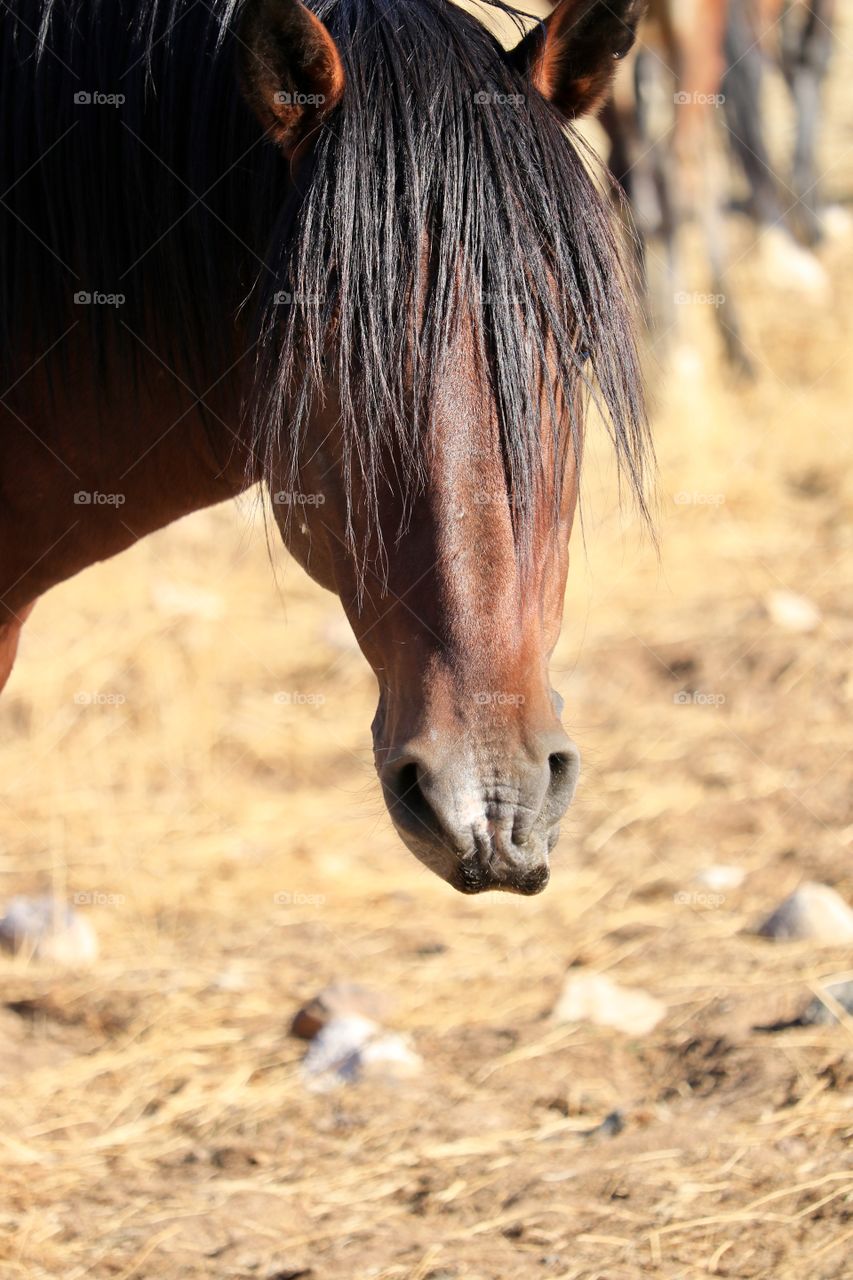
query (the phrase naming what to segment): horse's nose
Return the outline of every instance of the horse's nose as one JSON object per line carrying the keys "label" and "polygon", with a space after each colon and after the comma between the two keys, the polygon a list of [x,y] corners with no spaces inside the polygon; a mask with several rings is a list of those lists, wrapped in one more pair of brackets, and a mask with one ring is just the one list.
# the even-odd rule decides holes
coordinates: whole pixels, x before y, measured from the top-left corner
{"label": "horse's nose", "polygon": [[538,736],[533,746],[506,757],[492,749],[481,764],[471,750],[445,753],[414,744],[381,770],[381,778],[390,816],[408,844],[419,857],[463,893],[477,893],[493,888],[525,894],[539,893],[549,881],[549,854],[559,834],[558,824],[572,799],[580,769],[579,752],[561,729]]}

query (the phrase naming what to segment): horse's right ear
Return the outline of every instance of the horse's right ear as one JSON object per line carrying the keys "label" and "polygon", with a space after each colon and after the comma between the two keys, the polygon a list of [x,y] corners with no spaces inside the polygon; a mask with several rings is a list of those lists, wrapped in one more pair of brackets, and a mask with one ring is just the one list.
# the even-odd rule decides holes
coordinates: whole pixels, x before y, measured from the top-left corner
{"label": "horse's right ear", "polygon": [[271,138],[290,156],[299,144],[341,100],[345,79],[342,60],[335,44],[324,25],[298,0],[247,0],[238,31],[240,75],[245,96]]}
{"label": "horse's right ear", "polygon": [[528,33],[508,55],[510,65],[527,77],[533,86],[568,119],[573,119],[595,109],[606,97],[618,62],[635,43],[637,25],[646,8],[646,0],[559,0],[551,14]]}

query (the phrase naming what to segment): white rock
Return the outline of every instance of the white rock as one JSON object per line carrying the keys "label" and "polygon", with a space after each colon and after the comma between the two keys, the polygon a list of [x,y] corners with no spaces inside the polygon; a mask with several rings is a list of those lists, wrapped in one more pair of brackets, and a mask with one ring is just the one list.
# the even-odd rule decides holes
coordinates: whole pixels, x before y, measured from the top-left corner
{"label": "white rock", "polygon": [[766,597],[765,606],[770,619],[779,627],[790,632],[805,633],[814,631],[820,624],[822,615],[817,606],[808,598],[790,591],[779,589],[770,592]]}
{"label": "white rock", "polygon": [[757,930],[758,935],[778,940],[810,940],[826,945],[853,942],[853,911],[839,894],[829,886],[812,882],[805,882],[778,906]]}
{"label": "white rock", "polygon": [[333,1019],[354,1015],[370,1020],[378,1024],[386,1020],[391,1010],[391,1002],[384,994],[359,984],[344,980],[336,980],[323,989],[299,1009],[294,1017],[291,1029],[294,1035],[311,1040]]}
{"label": "white rock", "polygon": [[70,966],[84,966],[92,964],[97,958],[99,949],[96,935],[90,923],[66,904],[52,897],[29,898],[21,896],[9,901],[5,915],[0,920],[0,947],[14,954]]}
{"label": "white rock", "polygon": [[701,870],[694,876],[694,882],[700,886],[716,892],[730,890],[739,887],[745,879],[745,871],[740,867],[724,864],[715,864]]}
{"label": "white rock", "polygon": [[355,1014],[333,1017],[317,1034],[312,1041],[303,1061],[302,1070],[306,1086],[314,1091],[323,1092],[356,1081],[365,1076],[398,1079],[417,1075],[422,1067],[422,1061],[404,1037],[386,1032],[374,1020]]}
{"label": "white rock", "polygon": [[791,289],[807,295],[816,301],[826,300],[831,292],[829,276],[824,266],[812,251],[800,245],[783,227],[775,226],[766,229],[762,234],[760,243],[762,256],[768,276],[776,286]]}
{"label": "white rock", "polygon": [[853,219],[850,214],[842,205],[829,205],[821,213],[821,222],[824,233],[829,240],[839,240],[847,238],[853,230]]}
{"label": "white rock", "polygon": [[388,1033],[367,1041],[360,1055],[362,1073],[367,1076],[397,1079],[416,1076],[422,1071],[423,1060],[414,1050],[406,1038],[396,1033]]}
{"label": "white rock", "polygon": [[561,994],[553,1012],[553,1017],[560,1022],[588,1021],[603,1026],[609,1026],[633,1035],[646,1035],[666,1016],[666,1006],[659,1000],[643,990],[620,986],[602,974],[577,971],[568,975]]}

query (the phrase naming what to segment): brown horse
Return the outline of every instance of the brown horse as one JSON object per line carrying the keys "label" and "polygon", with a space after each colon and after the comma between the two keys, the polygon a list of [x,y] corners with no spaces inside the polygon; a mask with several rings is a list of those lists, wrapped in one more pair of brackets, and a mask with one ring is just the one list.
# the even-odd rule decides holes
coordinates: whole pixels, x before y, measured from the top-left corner
{"label": "brown horse", "polygon": [[1,677],[9,676],[20,628],[35,600],[51,587],[183,515],[263,483],[287,546],[312,577],[339,596],[380,687],[373,733],[377,766],[392,821],[414,854],[459,890],[538,892],[579,772],[578,752],[563,730],[547,667],[560,625],[586,403],[593,397],[608,414],[618,455],[641,499],[647,435],[626,298],[609,217],[564,122],[598,105],[639,20],[638,0],[565,0],[508,53],[476,18],[444,0],[218,0],[7,0],[0,21],[4,145],[0,154],[0,292],[3,300],[0,503]]}

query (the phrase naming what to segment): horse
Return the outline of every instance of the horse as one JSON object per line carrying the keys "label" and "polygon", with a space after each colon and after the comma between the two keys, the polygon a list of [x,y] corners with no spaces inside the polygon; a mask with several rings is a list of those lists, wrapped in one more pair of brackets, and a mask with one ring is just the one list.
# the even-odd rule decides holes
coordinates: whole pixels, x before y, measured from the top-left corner
{"label": "horse", "polygon": [[[815,203],[817,180],[815,169],[819,95],[831,51],[834,0],[651,0],[635,53],[600,116],[610,145],[608,162],[633,211],[637,236],[639,274],[646,288],[650,327],[661,343],[677,325],[677,300],[687,296],[680,261],[680,231],[690,216],[700,224],[710,286],[701,296],[712,301],[727,360],[731,368],[748,377],[754,372],[730,279],[725,219],[730,203],[730,188],[719,145],[721,138],[741,167],[750,189],[750,208],[763,236],[776,247],[775,274],[794,283],[818,287],[824,275],[818,261],[799,248],[788,222],[810,246],[820,238]],[[769,51],[775,56],[791,92],[797,121],[792,184],[782,201],[783,182],[773,169],[764,137],[760,70]],[[662,260],[654,263],[656,243],[662,247]]]}
{"label": "horse", "polygon": [[[760,228],[791,226],[794,235],[806,246],[815,247],[823,237],[819,206],[819,178],[816,165],[821,93],[832,55],[836,0],[748,0],[729,4],[725,41],[726,69],[722,87],[725,98],[725,113],[732,147],[749,186],[751,213]],[[764,63],[770,58],[778,66],[790,95],[794,111],[795,134],[790,181],[783,179],[773,168],[764,136],[761,96]]]}
{"label": "horse", "polygon": [[373,736],[376,769],[392,823],[414,856],[459,891],[539,892],[579,774],[579,752],[561,724],[562,702],[550,686],[547,664],[560,628],[587,413],[593,404],[606,416],[618,461],[642,508],[652,450],[634,339],[630,295],[607,202],[593,180],[569,122],[598,107],[637,30],[640,0],[564,0],[533,28],[503,0],[488,0],[487,14],[518,24],[512,48],[505,48],[480,17],[441,0],[8,0],[0,12],[0,216],[2,321],[0,422],[0,676],[9,677],[23,621],[46,590],[184,515],[260,485],[287,549],[315,581],[338,596],[379,685]]}

